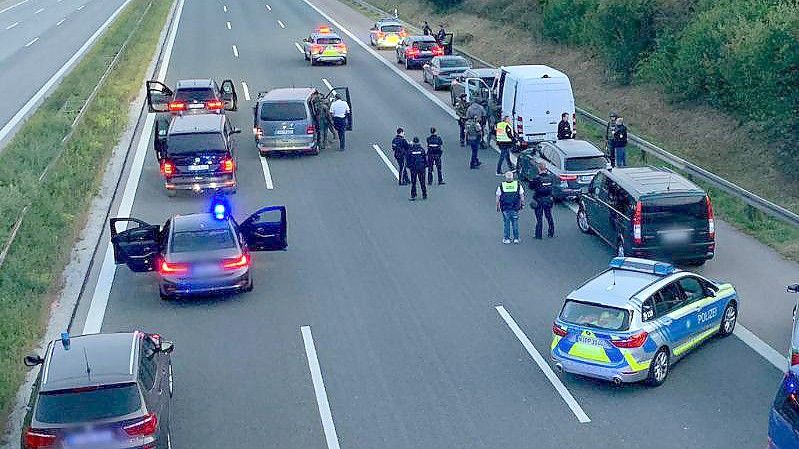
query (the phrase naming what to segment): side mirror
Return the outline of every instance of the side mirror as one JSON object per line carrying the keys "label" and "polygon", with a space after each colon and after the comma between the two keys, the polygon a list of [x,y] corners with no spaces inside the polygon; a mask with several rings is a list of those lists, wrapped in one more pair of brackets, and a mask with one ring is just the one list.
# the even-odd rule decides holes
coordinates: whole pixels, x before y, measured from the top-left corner
{"label": "side mirror", "polygon": [[242,132],[243,131],[239,128],[233,128],[230,133],[231,134],[238,134]]}
{"label": "side mirror", "polygon": [[41,365],[44,361],[44,359],[40,356],[36,354],[32,354],[24,357],[24,364],[29,367],[33,367],[39,365]]}
{"label": "side mirror", "polygon": [[174,343],[170,341],[163,341],[161,342],[160,351],[167,354],[168,354],[172,353],[174,349]]}
{"label": "side mirror", "polygon": [[715,297],[716,295],[716,291],[712,288],[706,288],[705,291],[705,295],[708,297]]}
{"label": "side mirror", "polygon": [[787,292],[794,293],[799,293],[799,284],[794,284],[787,286]]}

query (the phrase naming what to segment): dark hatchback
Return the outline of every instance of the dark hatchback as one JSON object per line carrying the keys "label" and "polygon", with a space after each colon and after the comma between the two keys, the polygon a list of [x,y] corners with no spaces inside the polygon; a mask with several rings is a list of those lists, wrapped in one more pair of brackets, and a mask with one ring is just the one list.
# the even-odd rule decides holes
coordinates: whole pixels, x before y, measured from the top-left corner
{"label": "dark hatchback", "polygon": [[404,64],[406,69],[410,69],[416,67],[421,67],[435,56],[444,56],[444,48],[440,46],[433,36],[409,36],[402,40],[396,48],[396,59],[398,64]]}
{"label": "dark hatchback", "polygon": [[615,248],[618,256],[628,256],[693,264],[701,264],[715,256],[715,225],[711,200],[703,190],[683,177],[665,168],[640,167],[636,168],[618,168],[601,170],[589,185],[587,193],[581,195],[578,200],[577,225],[583,233],[594,233]]}

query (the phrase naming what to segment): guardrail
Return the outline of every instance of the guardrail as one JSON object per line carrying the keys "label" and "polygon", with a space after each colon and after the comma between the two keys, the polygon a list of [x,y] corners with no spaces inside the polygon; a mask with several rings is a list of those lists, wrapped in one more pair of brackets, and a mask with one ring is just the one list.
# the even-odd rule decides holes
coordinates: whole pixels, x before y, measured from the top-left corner
{"label": "guardrail", "polygon": [[[634,134],[629,134],[627,138],[646,154],[650,154],[684,172],[690,176],[695,177],[743,201],[748,205],[770,216],[783,221],[799,228],[799,215],[783,207],[757,195],[721,177],[659,147]],[[483,67],[498,68],[492,64],[454,45],[454,51]],[[347,0],[377,14],[388,17],[393,15],[363,0]],[[576,112],[587,119],[602,126],[607,126],[607,122],[584,109],[577,107]],[[407,27],[418,32],[420,28],[404,21],[400,20]]]}

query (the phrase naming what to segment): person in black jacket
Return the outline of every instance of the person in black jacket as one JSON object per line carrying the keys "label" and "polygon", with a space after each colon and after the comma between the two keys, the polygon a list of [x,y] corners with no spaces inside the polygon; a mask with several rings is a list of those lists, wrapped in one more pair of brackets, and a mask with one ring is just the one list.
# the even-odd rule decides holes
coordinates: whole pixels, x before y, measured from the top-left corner
{"label": "person in black jacket", "polygon": [[445,184],[442,175],[442,163],[441,159],[443,152],[443,142],[440,136],[436,135],[436,128],[430,128],[430,135],[426,140],[427,144],[428,166],[428,170],[427,181],[431,186],[433,182],[433,171],[434,165],[437,170],[437,174],[438,184],[441,185]]}
{"label": "person in black jacket", "polygon": [[443,24],[441,24],[437,34],[436,37],[438,44],[442,46],[445,44],[446,34],[446,32]]}
{"label": "person in black jacket", "polygon": [[626,166],[626,148],[628,140],[627,129],[623,122],[623,118],[619,116],[616,120],[616,125],[613,131],[612,139],[615,156],[615,167],[622,167]]}
{"label": "person in black jacket", "polygon": [[395,131],[398,132],[392,141],[392,149],[394,153],[394,156],[398,164],[399,180],[399,185],[407,185],[409,182],[408,172],[406,166],[407,154],[410,149],[410,145],[405,138],[403,128],[399,128]]}
{"label": "person in black jacket", "polygon": [[561,121],[559,122],[558,127],[557,140],[571,139],[575,137],[574,136],[568,119],[569,117],[568,113],[563,113],[561,117]]}
{"label": "person in black jacket", "polygon": [[545,165],[541,163],[538,168],[538,173],[529,183],[529,188],[533,193],[533,204],[530,204],[534,209],[536,221],[535,234],[535,239],[542,239],[542,216],[546,217],[548,224],[548,237],[554,237],[554,223],[552,215],[552,209],[554,202],[554,198],[552,192],[555,180],[553,175],[547,169]]}
{"label": "person in black jacket", "polygon": [[427,199],[427,191],[425,179],[425,172],[427,156],[425,150],[421,145],[418,137],[414,137],[412,141],[411,147],[407,155],[407,165],[411,173],[411,191],[409,200],[412,201],[416,200],[417,194],[416,186],[418,181],[421,187],[423,199]]}
{"label": "person in black jacket", "polygon": [[423,30],[423,35],[432,35],[432,30],[427,21],[424,21]]}

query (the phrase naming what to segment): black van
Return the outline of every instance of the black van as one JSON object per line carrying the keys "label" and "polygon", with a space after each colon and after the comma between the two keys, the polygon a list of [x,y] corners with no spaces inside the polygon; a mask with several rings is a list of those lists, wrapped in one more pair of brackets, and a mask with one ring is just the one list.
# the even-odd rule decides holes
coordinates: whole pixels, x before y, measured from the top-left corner
{"label": "black van", "polygon": [[715,255],[715,227],[711,201],[705,191],[683,177],[665,168],[639,167],[606,169],[600,171],[589,185],[588,192],[581,195],[578,200],[577,225],[582,232],[596,234],[616,249],[619,256],[630,256],[700,265]]}

